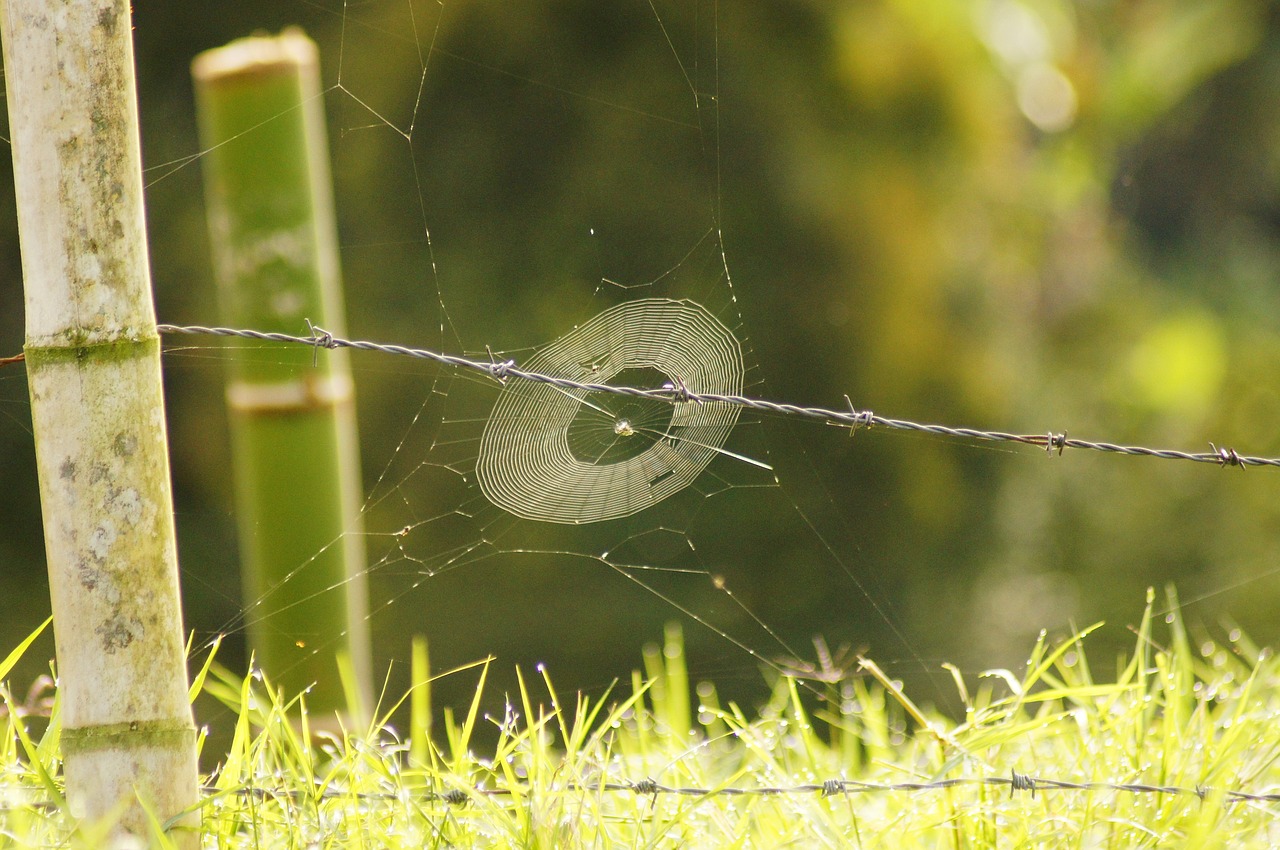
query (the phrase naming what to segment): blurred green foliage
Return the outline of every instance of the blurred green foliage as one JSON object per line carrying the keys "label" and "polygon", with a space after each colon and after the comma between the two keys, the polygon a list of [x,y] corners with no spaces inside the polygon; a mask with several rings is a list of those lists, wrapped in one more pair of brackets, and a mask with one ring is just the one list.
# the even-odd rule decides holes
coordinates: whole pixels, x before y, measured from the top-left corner
{"label": "blurred green foliage", "polygon": [[[473,351],[528,349],[600,310],[599,287],[674,280],[724,314],[740,310],[758,395],[837,407],[847,392],[859,408],[920,420],[1196,449],[1213,440],[1253,454],[1279,455],[1280,282],[1280,12],[1263,0],[756,0],[742,3],[452,0],[448,2],[140,4],[135,13],[155,281],[163,321],[209,322],[213,300],[186,62],[199,51],[256,29],[301,23],[322,46],[352,336]],[[772,459],[784,475],[778,512],[739,514],[733,491],[701,508],[698,557],[771,627],[800,648],[815,634],[868,647],[881,664],[911,676],[943,659],[978,668],[1014,663],[1034,631],[1112,617],[1115,642],[1144,587],[1177,581],[1191,621],[1214,628],[1228,611],[1263,641],[1275,638],[1280,476],[1070,452],[1063,458],[896,435],[766,422]],[[491,560],[424,580],[411,562],[393,559],[373,577],[377,593],[399,600],[376,619],[379,663],[408,657],[408,632],[426,630],[441,667],[492,652],[509,661],[551,660],[560,676],[593,688],[626,669],[639,641],[676,612],[601,565]],[[188,623],[204,635],[234,618],[239,608],[218,352],[202,344],[166,359]],[[435,439],[429,421],[451,416],[448,375],[372,356],[356,360],[368,490],[413,477],[433,486],[394,490],[389,503],[419,518],[457,506],[459,478],[422,462]],[[16,640],[44,616],[30,602],[42,573],[36,492],[20,377],[0,371],[0,475],[10,488],[0,531],[0,616]],[[694,676],[755,682],[754,661],[709,632],[687,631]],[[709,588],[674,590],[689,608],[731,628],[746,619]],[[0,244],[0,301],[21,304],[14,226]],[[475,542],[477,531],[425,524],[413,546]],[[0,355],[21,346],[20,309],[0,310]],[[397,545],[373,536],[374,563]],[[0,214],[14,222],[10,192]],[[776,654],[758,632],[751,645]]]}

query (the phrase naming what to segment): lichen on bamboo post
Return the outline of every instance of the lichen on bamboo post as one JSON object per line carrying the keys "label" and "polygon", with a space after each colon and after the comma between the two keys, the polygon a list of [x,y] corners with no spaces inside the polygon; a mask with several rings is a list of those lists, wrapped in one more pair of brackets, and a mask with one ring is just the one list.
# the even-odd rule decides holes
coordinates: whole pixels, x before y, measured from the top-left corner
{"label": "lichen on bamboo post", "polygon": [[[249,617],[250,644],[262,669],[290,693],[309,688],[308,706],[331,717],[334,710],[364,715],[363,705],[348,706],[334,651],[348,651],[355,674],[356,703],[367,704],[369,693],[369,648],[360,506],[361,493],[352,383],[346,351],[317,352],[292,346],[267,346],[231,356],[227,391],[246,602],[256,606]],[[276,37],[249,37],[199,55],[192,65],[202,143],[206,202],[222,320],[233,326],[297,334],[310,322],[341,334],[343,313],[336,230],[327,158],[317,48],[304,34],[293,28]]]}
{"label": "lichen on bamboo post", "polygon": [[[5,0],[0,15],[24,278],[27,368],[55,631],[65,779],[72,816],[93,819],[121,815],[120,826],[142,836],[151,830],[152,814],[167,821],[198,804],[195,732],[188,697],[160,362],[148,265],[129,9],[126,0],[60,3],[53,10],[47,0]],[[173,836],[183,847],[196,845],[196,832],[185,828]]]}

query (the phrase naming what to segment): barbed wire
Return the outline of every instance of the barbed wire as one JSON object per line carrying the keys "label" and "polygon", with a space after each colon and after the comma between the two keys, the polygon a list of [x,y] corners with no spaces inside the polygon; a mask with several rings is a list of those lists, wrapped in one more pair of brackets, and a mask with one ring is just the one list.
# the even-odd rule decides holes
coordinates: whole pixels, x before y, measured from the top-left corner
{"label": "barbed wire", "polygon": [[[1134,794],[1155,794],[1207,798],[1219,793],[1226,802],[1280,803],[1280,793],[1256,793],[1205,786],[1190,787],[1141,783],[1060,780],[1011,771],[1009,776],[963,777],[925,781],[885,783],[832,778],[823,782],[784,786],[739,787],[735,786],[699,787],[666,786],[650,778],[634,781],[570,782],[541,790],[554,794],[612,792],[631,793],[637,796],[725,797],[794,796],[818,795],[824,797],[878,793],[925,792],[968,786],[1008,787],[1011,798],[1020,792],[1029,792],[1033,798],[1038,791],[1112,792]],[[307,799],[348,799],[397,801],[404,799],[404,792],[356,793],[327,785],[318,795],[309,795],[307,791],[293,788],[274,789],[248,786],[231,792],[243,796]],[[424,791],[413,795],[418,799],[461,805],[473,797],[498,797],[516,794],[511,788],[457,787],[444,791]],[[214,786],[205,786],[205,793],[227,792]]]}
{"label": "barbed wire", "polygon": [[424,349],[336,337],[329,332],[308,322],[310,336],[221,327],[158,325],[161,334],[209,335],[298,344],[327,349],[347,348],[417,358],[486,374],[503,385],[512,378],[551,385],[568,390],[605,393],[680,403],[719,403],[825,422],[855,429],[876,427],[933,434],[937,436],[1032,445],[1060,455],[1068,448],[1171,460],[1182,460],[1243,469],[1252,466],[1280,467],[1280,459],[1239,454],[1235,449],[1210,443],[1210,452],[1191,452],[1069,438],[1066,432],[1026,434],[924,423],[881,416],[869,410],[857,410],[847,395],[848,410],[840,410],[778,402],[747,396],[690,391],[678,376],[660,388],[641,388],[580,381],[521,369],[513,359],[499,360],[491,355],[488,361]]}
{"label": "barbed wire", "polygon": [[[964,777],[910,782],[878,782],[843,779],[784,786],[722,786],[708,787],[664,785],[651,778],[634,781],[570,782],[541,789],[543,793],[564,795],[586,793],[629,793],[639,797],[656,798],[662,796],[711,798],[718,797],[820,796],[828,797],[886,793],[924,792],[976,786],[1007,787],[1011,798],[1024,791],[1032,796],[1045,791],[1112,792],[1136,795],[1152,794],[1172,796],[1195,797],[1202,801],[1219,793],[1226,803],[1280,803],[1280,792],[1257,793],[1199,785],[1194,787],[1127,782],[1061,780],[1011,771],[1009,776]],[[258,799],[317,800],[357,800],[364,802],[438,801],[461,807],[476,797],[527,796],[528,784],[518,792],[510,788],[456,787],[441,791],[409,789],[383,792],[354,792],[327,782],[318,791],[286,787],[247,786],[223,788],[211,783],[202,787],[202,792],[211,796],[230,794]],[[0,813],[24,807],[40,810],[53,810],[55,803],[45,800],[30,800],[21,805],[0,807]]]}
{"label": "barbed wire", "polygon": [[[1280,803],[1280,792],[1257,793],[1199,785],[1194,787],[1126,782],[1060,780],[1011,771],[1009,776],[966,777],[908,782],[878,782],[832,778],[823,782],[781,786],[727,787],[667,786],[651,778],[634,781],[569,782],[540,789],[540,793],[551,795],[626,793],[655,800],[660,797],[709,798],[726,797],[846,797],[886,793],[917,793],[965,787],[1008,787],[1010,800],[1022,791],[1034,798],[1037,792],[1064,791],[1084,793],[1111,792],[1134,795],[1156,795],[1194,797],[1201,801],[1219,794],[1224,804],[1245,803]],[[441,802],[458,808],[478,798],[527,797],[530,789],[527,781],[519,791],[504,787],[460,786],[441,791],[410,788],[383,792],[355,792],[326,781],[314,790],[285,787],[244,786],[227,788],[207,783],[200,790],[211,799],[228,794],[263,801],[316,802],[356,800],[361,803]],[[59,805],[51,800],[28,799],[18,804],[10,800],[8,805],[0,806],[0,816],[20,810],[54,812]]]}

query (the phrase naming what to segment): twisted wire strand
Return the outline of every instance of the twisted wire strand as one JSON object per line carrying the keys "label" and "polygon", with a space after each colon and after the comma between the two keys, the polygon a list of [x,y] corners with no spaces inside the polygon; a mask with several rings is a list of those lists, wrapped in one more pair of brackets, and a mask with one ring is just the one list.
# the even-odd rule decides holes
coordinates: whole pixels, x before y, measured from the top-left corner
{"label": "twisted wire strand", "polygon": [[[734,797],[796,797],[816,795],[827,797],[888,793],[914,793],[935,791],[968,786],[1008,787],[1011,798],[1024,791],[1035,797],[1037,792],[1058,791],[1087,793],[1112,792],[1135,795],[1193,796],[1202,801],[1218,794],[1225,803],[1280,803],[1280,792],[1252,792],[1203,786],[1190,787],[1127,782],[1061,780],[1011,771],[1011,775],[950,778],[927,781],[886,783],[843,779],[830,779],[823,782],[792,785],[743,787],[733,786],[700,787],[664,785],[653,779],[568,782],[543,790],[550,794],[629,793],[637,797],[655,798],[665,796],[695,798]],[[355,799],[362,802],[403,803],[410,800],[443,803],[461,807],[473,799],[517,796],[516,789],[500,787],[456,787],[440,791],[412,789],[382,792],[355,792],[327,783],[322,788],[308,789],[248,785],[230,788],[207,785],[201,791],[212,797],[230,794],[259,800],[318,801]],[[57,803],[49,800],[31,800],[0,807],[0,813],[20,810],[54,811]]]}
{"label": "twisted wire strand", "polygon": [[1280,459],[1240,454],[1235,449],[1210,443],[1210,452],[1189,452],[1069,438],[1066,433],[1021,434],[917,422],[878,415],[869,410],[858,411],[851,403],[847,411],[799,405],[739,395],[690,391],[679,379],[659,388],[638,388],[575,380],[523,369],[513,361],[480,360],[424,349],[337,337],[320,327],[312,327],[310,336],[302,336],[245,329],[161,324],[156,327],[161,334],[208,335],[297,344],[329,349],[346,348],[417,358],[487,374],[502,384],[512,378],[555,386],[562,389],[606,393],[672,402],[717,403],[816,420],[857,429],[876,426],[896,430],[920,432],[952,438],[1015,443],[1035,446],[1060,454],[1068,448],[1171,460],[1182,460],[1244,469],[1251,466],[1280,467]]}
{"label": "twisted wire strand", "polygon": [[[961,787],[985,786],[1008,787],[1011,798],[1021,792],[1067,791],[1084,793],[1111,792],[1139,795],[1193,796],[1203,800],[1218,793],[1226,803],[1280,803],[1280,792],[1251,792],[1202,786],[1190,787],[1127,782],[1061,780],[1011,771],[1011,775],[950,778],[927,781],[886,783],[843,779],[830,779],[823,782],[783,786],[721,787],[667,786],[652,779],[569,782],[543,790],[552,794],[609,793],[630,793],[639,797],[673,796],[706,798],[820,795],[826,797],[884,793],[926,792]],[[402,802],[410,798],[422,801],[438,801],[461,806],[473,798],[514,796],[517,792],[510,788],[456,787],[441,791],[423,791],[352,792],[348,789],[327,784],[315,790],[283,787],[274,788],[248,785],[230,789],[208,784],[201,790],[211,796],[230,794],[264,800],[346,800]],[[55,804],[51,801],[34,800],[26,803],[25,808],[52,810]],[[25,806],[0,807],[1,813]]]}
{"label": "twisted wire strand", "polygon": [[[1114,792],[1132,794],[1151,794],[1196,797],[1202,800],[1219,793],[1228,802],[1280,803],[1280,793],[1256,793],[1204,786],[1190,787],[1123,782],[1061,780],[1013,772],[1008,776],[963,777],[928,781],[884,783],[832,778],[823,782],[784,786],[738,787],[734,786],[704,787],[666,786],[650,778],[632,781],[571,782],[545,790],[562,794],[605,792],[631,793],[637,796],[730,797],[819,795],[825,797],[874,793],[926,792],[966,786],[1001,786],[1009,788],[1011,797],[1020,792],[1028,792],[1034,797],[1037,791]],[[234,791],[237,795],[263,798],[329,798],[350,799],[350,791],[328,786],[317,795],[295,788],[244,787]],[[457,805],[465,803],[472,797],[510,796],[517,793],[509,788],[476,787],[424,792],[413,795],[419,799],[442,801]],[[403,800],[404,792],[362,793],[353,795],[362,800]],[[221,789],[206,787],[206,793],[215,793]]]}

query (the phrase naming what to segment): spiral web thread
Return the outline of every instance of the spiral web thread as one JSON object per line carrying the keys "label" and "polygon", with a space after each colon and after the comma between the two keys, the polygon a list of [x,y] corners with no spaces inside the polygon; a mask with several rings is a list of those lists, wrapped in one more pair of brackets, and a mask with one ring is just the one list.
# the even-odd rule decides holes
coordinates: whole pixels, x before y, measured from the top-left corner
{"label": "spiral web thread", "polygon": [[[714,458],[738,419],[740,407],[724,403],[674,402],[665,429],[641,428],[616,411],[619,397],[565,389],[552,384],[519,381],[506,384],[483,430],[476,470],[482,490],[491,503],[526,519],[575,524],[621,518],[649,508],[691,484]],[[740,347],[732,332],[703,307],[691,301],[650,298],[617,304],[544,348],[524,368],[577,381],[606,382],[625,369],[654,369],[691,393],[737,394],[742,390],[744,366]],[[648,446],[638,453],[610,463],[577,456],[570,444],[570,427],[582,413],[603,417],[602,455],[622,441],[642,441]]]}

